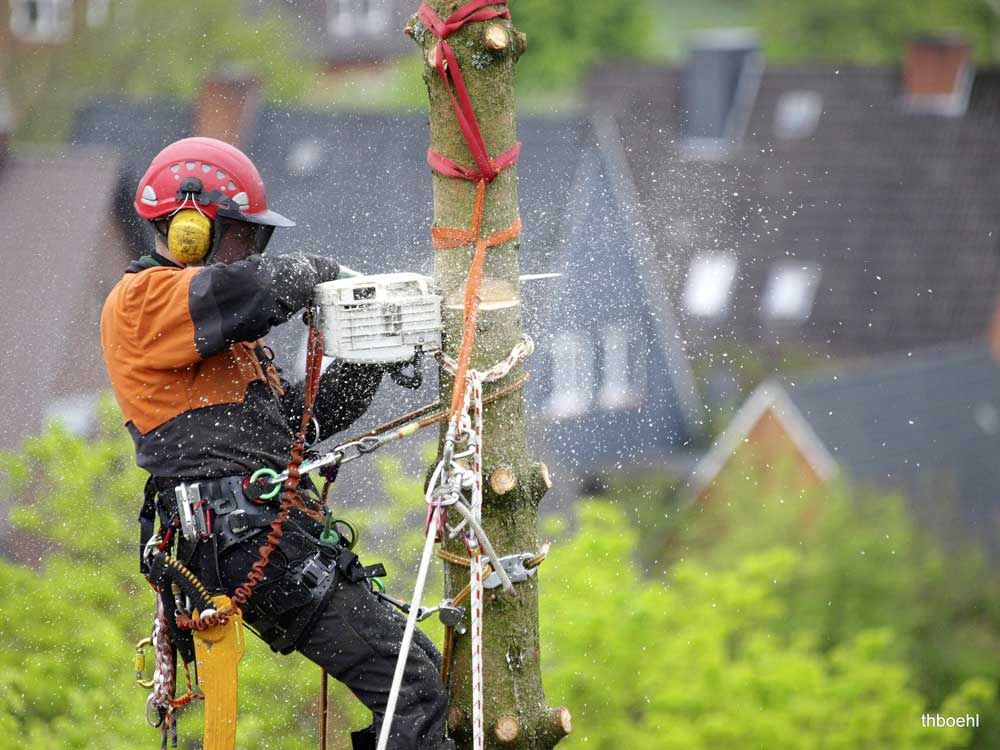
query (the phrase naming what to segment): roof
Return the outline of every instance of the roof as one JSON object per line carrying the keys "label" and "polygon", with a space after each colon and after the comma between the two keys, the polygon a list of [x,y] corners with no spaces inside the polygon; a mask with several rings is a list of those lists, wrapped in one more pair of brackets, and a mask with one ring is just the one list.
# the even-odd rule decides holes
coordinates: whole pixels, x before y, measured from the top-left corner
{"label": "roof", "polygon": [[[656,387],[646,388],[654,414],[617,406],[593,417],[593,424],[582,430],[578,421],[565,420],[544,430],[554,446],[586,431],[591,449],[611,445],[614,461],[643,460],[639,453],[674,449],[700,430],[700,403],[659,274],[645,263],[649,239],[634,208],[635,188],[621,178],[619,139],[606,137],[607,126],[588,119],[519,118],[518,136],[522,144],[518,189],[523,223],[521,273],[565,272],[561,278],[524,284],[522,305],[525,329],[543,336],[576,325],[594,349],[588,358],[597,376],[606,366],[599,349],[606,345],[596,334],[627,314],[636,325],[628,357],[641,358]],[[432,195],[426,158],[427,124],[426,114],[385,114],[267,108],[258,113],[251,143],[245,148],[267,180],[269,204],[297,221],[296,229],[277,232],[268,252],[304,251],[325,254],[354,269],[370,273],[409,270],[431,274],[433,258],[428,229],[432,220]],[[188,108],[157,103],[135,106],[96,102],[80,112],[75,131],[76,142],[116,145],[124,157],[123,180],[134,188],[150,157],[169,142],[188,133],[192,119]],[[383,388],[366,421],[371,422],[436,398],[436,379],[429,374],[425,388],[415,393]],[[299,322],[277,328],[270,337],[280,361],[301,373],[303,332]],[[541,340],[527,396],[538,399],[548,385],[546,345]],[[641,439],[633,417],[658,427],[656,440]],[[581,454],[567,472],[587,471],[591,462]],[[131,194],[123,194],[123,213],[130,213]],[[561,300],[555,309],[542,303],[545,296]],[[593,404],[601,384],[595,382]],[[566,315],[571,306],[580,316]]]}
{"label": "roof", "polygon": [[[598,68],[588,84],[588,99],[602,104],[619,124],[633,177],[686,335],[694,341],[736,340],[764,351],[792,347],[812,354],[864,355],[969,339],[986,332],[1000,282],[1000,209],[995,198],[1000,192],[1000,139],[993,137],[1000,122],[1000,71],[980,71],[975,79],[967,112],[961,118],[914,114],[901,103],[898,70],[837,67],[765,69],[748,115],[745,137],[735,150],[706,160],[693,159],[684,149],[683,70],[621,63]],[[712,252],[733,254],[738,264],[732,302],[720,317],[703,321],[685,313],[682,300],[685,280],[693,257]],[[760,311],[772,274],[781,263],[820,274],[809,319],[780,322],[765,319]],[[800,138],[780,133],[779,112],[796,111],[819,107],[814,130],[807,118]]]}
{"label": "roof", "polygon": [[100,358],[99,319],[102,286],[116,278],[123,254],[114,225],[108,220],[118,179],[118,157],[110,150],[90,147],[58,151],[15,151],[0,169],[0,234],[3,238],[3,273],[0,277],[0,293],[4,301],[4,315],[0,317],[0,336],[9,354],[4,360],[0,405],[4,415],[0,429],[0,449],[14,449],[25,435],[36,431],[53,399],[103,389],[105,383]]}
{"label": "roof", "polygon": [[1000,553],[1000,503],[996,490],[1000,483],[1000,367],[987,348],[978,344],[919,350],[907,355],[878,358],[859,368],[836,368],[797,382],[767,381],[747,400],[721,438],[696,468],[691,485],[696,491],[710,482],[767,408],[777,415],[796,445],[824,479],[833,475],[835,466],[861,484],[905,492],[921,520],[954,541],[973,539]]}

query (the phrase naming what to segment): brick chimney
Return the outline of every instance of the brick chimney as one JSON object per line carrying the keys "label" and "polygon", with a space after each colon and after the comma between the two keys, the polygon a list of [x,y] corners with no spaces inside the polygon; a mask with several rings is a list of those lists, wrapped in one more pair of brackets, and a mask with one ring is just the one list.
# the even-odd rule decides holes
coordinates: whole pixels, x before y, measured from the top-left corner
{"label": "brick chimney", "polygon": [[194,119],[193,135],[217,138],[244,149],[252,136],[255,123],[259,90],[259,84],[256,79],[246,75],[223,72],[215,72],[205,79],[196,100]]}
{"label": "brick chimney", "polygon": [[970,44],[962,38],[953,36],[922,36],[910,39],[904,57],[902,75],[902,82],[904,102],[908,109],[915,112],[957,117],[965,114],[975,73]]}
{"label": "brick chimney", "polygon": [[1000,295],[998,295],[994,305],[994,311],[989,330],[987,334],[991,351],[995,360],[1000,364]]}

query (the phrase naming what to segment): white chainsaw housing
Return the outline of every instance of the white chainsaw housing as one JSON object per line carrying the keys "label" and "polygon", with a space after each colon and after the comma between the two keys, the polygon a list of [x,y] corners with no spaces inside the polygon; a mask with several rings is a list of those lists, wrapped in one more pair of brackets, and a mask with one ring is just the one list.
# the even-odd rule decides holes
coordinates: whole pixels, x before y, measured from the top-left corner
{"label": "white chainsaw housing", "polygon": [[320,328],[324,336],[324,354],[350,362],[386,364],[404,362],[412,358],[418,351],[427,353],[440,351],[442,338],[441,296],[435,293],[431,278],[414,273],[391,273],[344,278],[322,283],[315,287],[314,296]]}

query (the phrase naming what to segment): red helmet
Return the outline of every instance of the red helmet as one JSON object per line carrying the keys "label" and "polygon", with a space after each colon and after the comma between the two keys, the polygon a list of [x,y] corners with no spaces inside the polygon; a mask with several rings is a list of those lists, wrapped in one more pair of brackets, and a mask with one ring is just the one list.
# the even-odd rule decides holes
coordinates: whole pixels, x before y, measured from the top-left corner
{"label": "red helmet", "polygon": [[272,227],[293,227],[295,222],[268,208],[263,180],[252,162],[242,151],[220,140],[204,137],[191,137],[174,142],[157,154],[139,183],[134,202],[135,211],[144,219],[153,220],[170,216],[185,206],[197,209],[211,220],[219,216]]}

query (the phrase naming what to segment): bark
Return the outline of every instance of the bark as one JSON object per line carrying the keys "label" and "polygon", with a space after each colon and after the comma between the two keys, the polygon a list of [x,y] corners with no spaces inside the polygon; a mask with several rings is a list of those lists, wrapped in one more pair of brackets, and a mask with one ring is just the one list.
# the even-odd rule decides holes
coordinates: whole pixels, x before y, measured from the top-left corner
{"label": "bark", "polygon": [[[538,584],[545,571],[543,564],[536,576],[516,585],[516,596],[495,589],[486,591],[484,614],[485,747],[509,750],[539,750],[552,747],[570,730],[569,710],[547,708],[541,680],[538,621]],[[538,504],[549,485],[547,469],[529,458],[526,445],[523,389],[486,406],[484,417],[484,484],[483,523],[499,555],[537,551],[536,521]],[[527,41],[508,21],[494,20],[467,25],[448,40],[457,58],[490,155],[497,156],[515,143],[514,66]],[[506,357],[523,335],[519,285],[519,242],[513,241],[488,250],[472,369],[484,369]],[[406,30],[422,48],[430,109],[430,145],[434,150],[464,165],[474,164],[456,121],[447,90],[428,60],[438,40],[413,17]],[[434,274],[445,298],[446,349],[455,357],[461,339],[463,287],[473,254],[472,247],[436,251]],[[471,748],[471,659],[469,637],[456,635],[449,724],[459,748]],[[472,182],[433,175],[434,226],[470,228],[476,187]],[[482,231],[485,235],[507,227],[518,217],[516,165],[503,171],[487,189]],[[468,582],[468,568],[446,564],[445,595],[453,598]],[[444,19],[463,3],[452,0],[427,0]],[[517,367],[503,380],[485,387],[486,394],[521,376],[523,367]],[[452,380],[442,372],[441,403],[450,403]],[[467,555],[461,540],[448,542],[449,551]]]}

